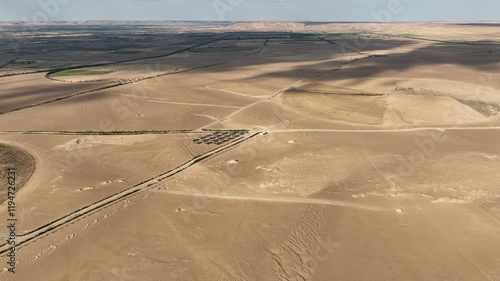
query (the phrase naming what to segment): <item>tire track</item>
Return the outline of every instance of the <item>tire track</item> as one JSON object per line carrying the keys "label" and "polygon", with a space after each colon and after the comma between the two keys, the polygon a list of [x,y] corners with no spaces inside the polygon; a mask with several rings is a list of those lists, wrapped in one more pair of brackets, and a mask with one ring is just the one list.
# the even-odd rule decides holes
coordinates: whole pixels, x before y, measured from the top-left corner
{"label": "tire track", "polygon": [[0,76],[0,78],[5,77],[14,76],[37,73],[49,72],[49,74],[56,72],[68,70],[82,69],[94,67],[99,67],[104,66],[115,65],[127,63],[136,62],[144,60],[148,60],[158,58],[162,58],[171,56],[180,53],[209,44],[225,39],[229,35],[224,35],[224,36],[205,42],[189,47],[185,48],[165,54],[142,58],[133,59],[121,61],[105,63],[92,64],[84,65],[69,67],[63,67],[52,69],[47,70],[47,69],[36,71],[28,73],[14,74],[9,74]]}
{"label": "tire track", "polygon": [[283,241],[277,245],[272,245],[269,250],[270,255],[273,263],[272,266],[275,280],[282,281],[292,281],[303,280],[301,281],[313,280],[315,276],[315,269],[310,266],[308,262],[313,256],[313,250],[317,244],[318,237],[322,237],[323,228],[326,221],[326,206],[322,205],[314,205],[308,208],[302,217],[287,236],[283,238]]}
{"label": "tire track", "polygon": [[[28,242],[71,223],[80,218],[101,209],[114,203],[128,198],[136,194],[141,191],[146,190],[157,183],[173,176],[204,160],[220,153],[232,147],[251,139],[260,133],[256,132],[245,137],[220,147],[214,149],[196,157],[189,161],[179,166],[156,177],[147,180],[121,192],[117,193],[67,215],[61,218],[22,235],[17,235],[16,247],[19,248]],[[0,254],[5,254],[8,250],[10,246],[5,243],[0,246]]]}
{"label": "tire track", "polygon": [[[83,91],[60,97],[36,103],[2,111],[0,111],[0,115],[1,115],[34,107],[48,104],[64,100],[80,96],[94,93],[100,91],[114,88],[126,85],[138,83],[144,81],[163,77],[178,74],[185,73],[197,70],[213,67],[224,65],[243,59],[256,54],[260,53],[265,46],[253,53],[247,54],[241,57],[227,61],[200,66],[187,69],[170,71],[162,73],[125,82],[120,82],[90,90]],[[153,57],[151,58],[159,58],[166,57],[190,50],[198,47],[216,42],[224,39],[227,35],[226,36],[187,48],[165,55]],[[48,80],[49,78],[50,74],[61,71],[79,69],[107,65],[111,65],[116,63],[111,63],[109,64],[104,64],[81,67],[59,69],[48,72],[45,76]]]}
{"label": "tire track", "polygon": [[457,249],[461,252],[463,256],[471,262],[484,276],[487,280],[492,281],[496,281],[496,279],[486,272],[486,271],[466,250],[441,227],[440,227],[434,219],[429,215],[425,211],[422,207],[418,206],[416,206],[419,211],[447,238],[450,242],[455,245]]}
{"label": "tire track", "polygon": [[235,195],[226,195],[208,194],[178,191],[161,189],[157,192],[179,195],[185,195],[197,197],[202,197],[218,199],[234,200],[249,201],[260,201],[278,203],[300,203],[308,205],[330,206],[345,207],[364,210],[373,211],[386,211],[386,209],[379,207],[348,202],[337,200],[324,199],[302,198],[292,197],[288,198],[278,197],[258,197]]}
{"label": "tire track", "polygon": [[160,130],[128,131],[0,131],[0,135],[81,135],[85,136],[94,135],[100,135],[104,136],[115,135],[172,135],[195,134],[206,134],[212,132],[227,132],[244,131],[248,133],[248,130],[236,130],[229,129],[225,130]]}

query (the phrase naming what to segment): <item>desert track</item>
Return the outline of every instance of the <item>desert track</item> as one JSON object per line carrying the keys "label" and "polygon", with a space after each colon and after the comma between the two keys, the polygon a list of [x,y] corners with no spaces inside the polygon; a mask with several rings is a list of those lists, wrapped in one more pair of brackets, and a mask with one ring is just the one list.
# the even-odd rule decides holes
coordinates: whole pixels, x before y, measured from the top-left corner
{"label": "desert track", "polygon": [[277,203],[292,203],[311,204],[333,206],[348,207],[373,211],[382,211],[386,209],[377,207],[360,204],[352,203],[336,200],[329,200],[309,198],[295,198],[273,197],[263,197],[243,196],[223,195],[195,193],[174,191],[170,190],[160,190],[160,192],[171,194],[180,195],[185,195],[199,197],[213,198],[217,199],[238,200],[259,201]]}
{"label": "desert track", "polygon": [[[179,70],[178,68],[174,70],[146,77],[140,78],[130,82],[125,82],[115,83],[98,88],[90,90],[75,93],[48,100],[26,105],[19,107],[6,110],[0,111],[0,115],[25,109],[48,104],[64,100],[75,97],[93,93],[108,89],[136,83],[144,81],[167,76],[177,74],[185,73],[197,70],[219,66],[234,62],[240,59],[246,58],[253,55],[260,54],[267,44],[266,40],[262,47],[257,50],[257,51],[232,60],[209,64],[191,68]],[[147,58],[142,58],[137,60],[125,61],[114,63],[94,65],[87,66],[54,70],[47,72],[46,79],[52,73],[64,70],[70,70],[101,66],[118,64],[120,63],[137,61],[154,58],[159,58],[166,57],[187,51],[198,47],[216,42],[223,39],[223,37],[213,40],[173,52],[166,55]]]}
{"label": "desert track", "polygon": [[[161,55],[147,57],[135,59],[126,60],[114,62],[83,65],[65,68],[57,68],[53,69],[36,71],[27,73],[16,74],[4,75],[0,76],[0,78],[5,77],[15,76],[27,74],[40,73],[46,72],[51,73],[66,70],[82,69],[85,68],[96,67],[112,65],[134,62],[145,60],[168,57],[173,55],[209,44],[216,42],[225,38],[226,36],[218,38],[192,46],[171,52]],[[16,59],[6,64],[7,65],[18,59]],[[0,67],[4,67],[4,65]]]}
{"label": "desert track", "polygon": [[[209,133],[217,130],[203,129],[205,130],[198,129],[200,130],[156,130],[134,131],[0,131],[0,135],[168,135],[191,134],[200,134]],[[296,129],[269,130],[268,133],[285,133],[308,132],[321,132],[344,133],[381,133],[408,132],[431,131],[448,131],[487,130],[500,130],[500,126],[492,126],[490,127],[426,127],[404,128],[396,128],[386,129],[382,128],[378,129],[316,129],[312,128]],[[221,131],[239,131],[241,130],[229,129]]]}
{"label": "desert track", "polygon": [[[239,108],[242,106],[228,105],[214,104],[202,103],[198,103],[180,102],[172,101],[167,99],[157,98],[148,98],[148,101],[153,102],[171,104],[179,105],[194,106],[210,107],[231,108]],[[140,98],[140,96],[123,94],[113,94],[111,95],[120,96],[124,96],[136,98]]]}
{"label": "desert track", "polygon": [[343,45],[330,40],[324,39],[326,38],[319,37],[318,39],[320,40],[328,43],[339,47],[345,50],[346,49],[359,54],[367,54],[363,52],[362,52],[358,49],[354,49]]}
{"label": "desert track", "polygon": [[392,129],[338,129],[297,129],[275,130],[271,130],[268,132],[279,133],[284,133],[307,132],[323,132],[346,133],[376,133],[407,132],[430,131],[434,130],[437,131],[456,131],[479,130],[500,130],[500,127],[496,126],[492,126],[490,127],[423,127]]}
{"label": "desert track", "polygon": [[[108,197],[76,211],[39,228],[17,236],[16,247],[20,247],[27,242],[42,236],[47,233],[62,226],[102,208],[149,188],[155,184],[180,172],[194,165],[199,162],[204,160],[230,148],[246,141],[254,137],[260,133],[256,132],[248,135],[240,139],[226,145],[222,146],[198,156],[187,162],[171,170],[151,179],[145,181],[131,188]],[[5,253],[11,247],[7,244],[2,244],[0,247],[0,254]]]}
{"label": "desert track", "polygon": [[[166,135],[195,134],[204,134],[216,131],[217,130],[154,130],[146,130],[142,131],[0,131],[0,135],[103,135],[107,136],[112,135]],[[242,131],[240,130],[236,130],[228,129],[222,131]]]}
{"label": "desert track", "polygon": [[[264,102],[268,101],[285,92],[291,89],[300,85],[306,81],[310,80],[311,82],[315,78],[301,78],[303,79],[298,80],[294,83],[285,87],[262,99],[260,99],[255,102],[243,107],[225,117],[218,120],[201,128],[199,128],[200,130],[220,123],[245,110],[246,109],[258,104]],[[314,77],[319,78],[327,74],[335,72],[342,70],[346,66],[351,64],[361,59],[369,59],[371,56],[367,56],[363,57],[358,57],[350,60],[337,66],[330,70],[324,72]]]}
{"label": "desert track", "polygon": [[271,95],[266,99],[261,99],[255,102],[243,107],[224,117],[214,122],[204,126],[197,130],[201,130],[220,123],[245,110],[246,109],[256,105],[267,101],[284,92],[296,86],[301,84],[304,80],[308,80],[306,79],[300,79],[291,85],[287,86],[284,88],[277,91]]}

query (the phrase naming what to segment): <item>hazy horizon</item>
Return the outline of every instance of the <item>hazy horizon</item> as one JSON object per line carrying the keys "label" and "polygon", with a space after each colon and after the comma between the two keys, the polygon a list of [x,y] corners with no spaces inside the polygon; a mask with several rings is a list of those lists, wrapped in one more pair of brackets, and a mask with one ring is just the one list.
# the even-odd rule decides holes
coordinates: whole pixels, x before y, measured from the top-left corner
{"label": "hazy horizon", "polygon": [[90,0],[28,0],[14,1],[0,0],[0,21],[30,21],[34,22],[53,21],[198,21],[276,21],[299,22],[451,22],[500,21],[500,17],[497,12],[500,8],[500,2],[492,0],[461,1],[443,0],[436,1],[426,0],[317,0],[313,1],[299,0],[183,0],[125,0],[121,1],[113,0],[102,1]]}
{"label": "hazy horizon", "polygon": [[[55,20],[43,21],[49,23],[69,22],[74,23],[97,22],[132,22],[145,23],[149,22],[168,23],[207,23],[211,22],[220,23],[250,23],[254,22],[285,23],[355,23],[381,23],[377,21],[319,21],[297,20],[298,21],[290,20],[188,20],[190,19],[182,20],[130,20],[122,19],[124,20],[116,19],[98,19],[96,20]],[[500,23],[500,20],[450,20],[446,21],[432,20],[412,20],[410,21],[397,21],[385,22],[388,23]],[[0,20],[0,22],[23,23],[29,23],[33,21],[25,20]]]}

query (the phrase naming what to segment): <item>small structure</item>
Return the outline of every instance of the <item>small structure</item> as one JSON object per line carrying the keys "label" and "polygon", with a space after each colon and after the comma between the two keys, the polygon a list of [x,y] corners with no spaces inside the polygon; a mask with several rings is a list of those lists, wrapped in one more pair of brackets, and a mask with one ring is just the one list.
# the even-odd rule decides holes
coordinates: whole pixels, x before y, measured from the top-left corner
{"label": "small structure", "polygon": [[236,131],[216,131],[209,134],[198,137],[191,140],[196,144],[212,144],[221,145],[232,140],[242,136],[248,133],[249,132],[243,131],[238,131],[234,130]]}

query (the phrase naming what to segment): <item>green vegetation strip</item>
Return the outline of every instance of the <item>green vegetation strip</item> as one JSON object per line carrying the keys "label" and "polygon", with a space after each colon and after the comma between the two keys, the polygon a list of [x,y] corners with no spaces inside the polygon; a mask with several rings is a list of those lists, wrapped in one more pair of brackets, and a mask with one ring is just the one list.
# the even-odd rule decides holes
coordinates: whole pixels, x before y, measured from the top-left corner
{"label": "green vegetation strip", "polygon": [[75,76],[94,75],[104,75],[112,73],[112,71],[103,71],[83,70],[65,70],[63,71],[58,72],[51,74],[50,73],[50,77],[58,77]]}
{"label": "green vegetation strip", "polygon": [[202,129],[201,131],[195,130],[191,130],[187,129],[185,130],[152,130],[130,131],[72,131],[74,132],[66,131],[0,131],[0,135],[22,134],[31,135],[151,135],[174,134],[179,134],[183,133],[188,134],[201,134],[215,132],[239,132],[248,133],[248,130],[229,129],[223,130],[212,130]]}
{"label": "green vegetation strip", "polygon": [[417,35],[413,34],[399,34],[398,36],[400,37],[407,38],[420,39]]}

